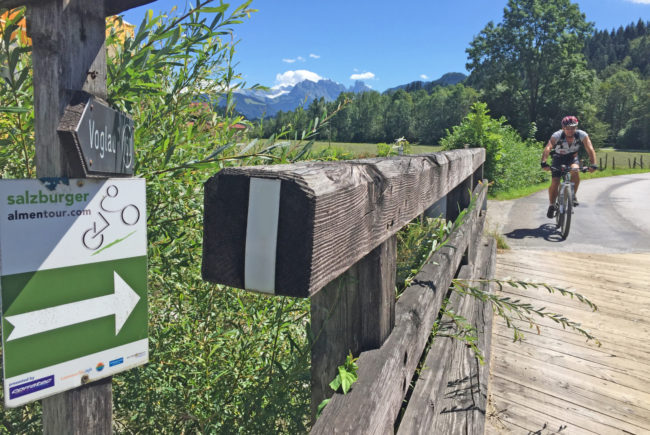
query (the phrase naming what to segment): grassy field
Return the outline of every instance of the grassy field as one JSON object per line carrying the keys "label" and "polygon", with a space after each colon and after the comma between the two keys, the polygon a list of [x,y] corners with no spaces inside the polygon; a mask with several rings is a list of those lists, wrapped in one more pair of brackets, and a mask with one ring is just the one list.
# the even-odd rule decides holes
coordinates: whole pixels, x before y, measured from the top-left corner
{"label": "grassy field", "polygon": [[650,153],[647,151],[620,151],[610,148],[605,148],[597,150],[597,164],[601,165],[601,159],[603,167],[607,161],[607,169],[612,168],[612,162],[614,159],[616,168],[628,168],[633,165],[635,158],[637,162],[637,168],[639,167],[642,159],[644,168],[650,167]]}
{"label": "grassy field", "polygon": [[[646,151],[620,151],[609,148],[597,149],[597,164],[600,164],[601,158],[603,166],[607,161],[607,169],[611,169],[613,160],[615,161],[617,169],[622,168],[628,168],[628,162],[633,164],[635,157],[637,162],[637,168],[639,167],[642,159],[644,168],[650,167],[650,153]],[[316,141],[313,148],[316,152],[330,148],[336,149],[342,153],[349,153],[354,156],[363,156],[361,157],[375,156],[377,152],[377,144],[367,143],[352,143],[338,142]],[[417,154],[430,153],[440,151],[443,147],[428,145],[410,145],[412,154]]]}
{"label": "grassy field", "polygon": [[[377,152],[377,144],[363,143],[349,143],[337,142],[317,141],[314,145],[313,150],[317,152],[323,150],[330,148],[347,152],[355,156],[362,156],[364,157],[375,156]],[[436,152],[441,150],[441,146],[417,145],[410,145],[412,155],[413,154],[419,154]]]}

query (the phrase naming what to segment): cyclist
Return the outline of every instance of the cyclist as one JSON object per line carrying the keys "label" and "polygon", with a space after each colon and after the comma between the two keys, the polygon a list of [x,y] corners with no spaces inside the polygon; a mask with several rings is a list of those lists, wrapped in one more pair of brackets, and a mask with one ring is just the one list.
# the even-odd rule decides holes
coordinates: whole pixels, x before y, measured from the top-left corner
{"label": "cyclist", "polygon": [[[561,165],[571,166],[571,168],[580,168],[578,156],[579,147],[583,145],[588,154],[590,162],[589,171],[593,172],[597,167],[595,163],[596,159],[596,155],[593,146],[587,133],[577,128],[579,122],[577,117],[573,116],[567,116],[562,119],[561,123],[562,129],[554,132],[544,149],[541,162],[541,168],[547,171],[551,171],[551,167],[558,169],[552,171],[552,180],[549,189],[549,198],[550,204],[547,213],[547,218],[553,218],[556,210],[554,205],[558,194],[558,190],[561,179],[561,174],[559,170]],[[574,184],[573,206],[579,205],[576,195],[580,180],[578,171],[572,171],[571,176],[571,180]],[[551,166],[547,164],[547,160],[552,149],[555,150]]]}

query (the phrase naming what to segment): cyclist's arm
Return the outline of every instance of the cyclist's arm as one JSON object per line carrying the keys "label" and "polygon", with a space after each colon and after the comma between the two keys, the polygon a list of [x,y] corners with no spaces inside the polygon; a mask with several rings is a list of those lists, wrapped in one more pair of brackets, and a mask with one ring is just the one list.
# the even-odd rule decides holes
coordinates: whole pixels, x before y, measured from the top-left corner
{"label": "cyclist's arm", "polygon": [[[541,162],[544,163],[546,162],[549,156],[551,151],[554,147],[555,146],[555,142],[553,142],[553,138],[550,138],[548,142],[543,151]],[[546,170],[550,170],[550,168],[543,168]]]}
{"label": "cyclist's arm", "polygon": [[587,153],[588,154],[591,165],[595,165],[596,163],[596,154],[593,146],[589,137],[590,136],[586,136],[583,141],[584,146]]}

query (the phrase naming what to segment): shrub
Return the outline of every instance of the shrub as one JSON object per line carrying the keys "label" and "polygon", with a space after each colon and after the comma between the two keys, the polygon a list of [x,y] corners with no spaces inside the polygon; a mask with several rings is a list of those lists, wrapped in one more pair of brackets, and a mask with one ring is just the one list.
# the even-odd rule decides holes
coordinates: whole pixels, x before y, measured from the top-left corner
{"label": "shrub", "polygon": [[456,126],[441,140],[441,144],[445,150],[457,149],[467,147],[481,147],[486,149],[486,159],[484,169],[484,177],[493,182],[493,191],[506,190],[512,188],[535,184],[548,179],[548,174],[540,169],[539,164],[542,151],[542,144],[531,139],[524,140],[511,126],[505,124],[505,118],[495,119],[489,116],[489,112],[485,103],[478,102],[473,105],[470,113],[465,117],[460,125]]}

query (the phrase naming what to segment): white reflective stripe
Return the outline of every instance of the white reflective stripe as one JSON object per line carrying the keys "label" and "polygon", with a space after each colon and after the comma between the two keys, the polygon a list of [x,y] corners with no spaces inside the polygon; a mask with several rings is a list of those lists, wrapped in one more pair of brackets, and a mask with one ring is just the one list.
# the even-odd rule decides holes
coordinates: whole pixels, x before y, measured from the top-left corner
{"label": "white reflective stripe", "polygon": [[281,180],[270,179],[251,178],[250,182],[245,253],[245,289],[275,294],[275,270],[279,213]]}

